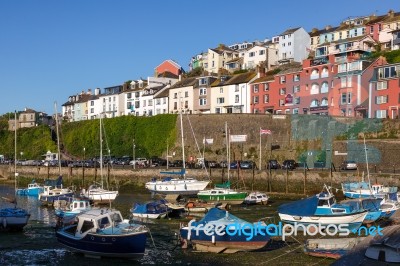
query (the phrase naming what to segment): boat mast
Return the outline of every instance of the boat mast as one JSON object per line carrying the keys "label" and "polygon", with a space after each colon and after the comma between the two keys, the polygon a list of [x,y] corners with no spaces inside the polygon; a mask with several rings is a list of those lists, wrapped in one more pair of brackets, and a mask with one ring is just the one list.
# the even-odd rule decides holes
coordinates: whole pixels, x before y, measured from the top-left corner
{"label": "boat mast", "polygon": [[[185,169],[185,159],[184,144],[183,127],[182,110],[182,102],[181,93],[179,93],[180,109],[180,121],[181,133],[181,137],[182,153],[183,169]],[[184,175],[185,177],[185,174]]]}
{"label": "boat mast", "polygon": [[103,142],[102,137],[102,112],[100,115],[100,130],[99,134],[100,138],[100,168],[101,184],[101,188],[103,188],[103,155],[102,140]]}
{"label": "boat mast", "polygon": [[225,131],[226,143],[227,159],[227,168],[228,172],[227,174],[228,178],[228,182],[230,179],[230,157],[229,159],[230,149],[229,151],[230,145],[229,141],[228,126],[226,121],[225,123]]}
{"label": "boat mast", "polygon": [[57,104],[58,103],[54,102],[55,112],[56,128],[57,140],[58,156],[58,163],[59,173],[59,177],[61,174],[61,163],[60,146],[59,133],[58,122]]}
{"label": "boat mast", "polygon": [[364,137],[364,144],[365,158],[366,160],[367,174],[369,186],[369,190],[370,189],[372,195],[371,187],[370,178],[369,170],[368,161],[367,151],[365,139],[365,134]]}
{"label": "boat mast", "polygon": [[14,138],[15,136],[14,143],[14,169],[15,187],[15,194],[17,190],[17,169],[16,171],[17,165],[17,131],[17,114],[15,109],[14,120]]}

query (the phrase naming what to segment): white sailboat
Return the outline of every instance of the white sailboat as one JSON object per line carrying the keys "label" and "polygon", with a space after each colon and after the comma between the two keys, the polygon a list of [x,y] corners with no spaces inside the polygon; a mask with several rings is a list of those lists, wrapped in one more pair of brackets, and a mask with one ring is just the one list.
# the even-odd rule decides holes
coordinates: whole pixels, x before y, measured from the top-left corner
{"label": "white sailboat", "polygon": [[[196,195],[200,191],[204,190],[210,181],[204,180],[198,180],[194,178],[186,178],[185,160],[184,145],[183,129],[182,114],[182,108],[180,108],[180,119],[181,135],[182,151],[182,155],[183,165],[181,171],[177,172],[160,172],[163,174],[168,175],[161,180],[154,179],[144,185],[151,193],[167,194],[192,195]],[[169,175],[177,176],[181,176],[181,178],[175,178]]]}
{"label": "white sailboat", "polygon": [[[30,215],[27,210],[17,207],[17,201],[16,198],[14,202],[14,207],[8,207],[0,209],[0,228],[9,229],[19,231],[21,231],[25,225],[27,225]],[[16,171],[16,166],[17,142],[17,133],[16,135],[17,127],[17,117],[15,111],[15,133],[14,131],[15,138],[14,149],[15,147],[14,158],[14,166],[15,188],[15,194],[17,189],[17,178],[18,174]]]}
{"label": "white sailboat", "polygon": [[82,196],[87,198],[97,203],[109,203],[113,201],[114,201],[118,194],[118,191],[114,191],[105,189],[104,187],[103,176],[103,148],[102,144],[103,140],[102,133],[102,119],[101,114],[99,119],[100,127],[100,169],[101,183],[99,184],[92,184],[87,190],[83,189],[81,193]]}

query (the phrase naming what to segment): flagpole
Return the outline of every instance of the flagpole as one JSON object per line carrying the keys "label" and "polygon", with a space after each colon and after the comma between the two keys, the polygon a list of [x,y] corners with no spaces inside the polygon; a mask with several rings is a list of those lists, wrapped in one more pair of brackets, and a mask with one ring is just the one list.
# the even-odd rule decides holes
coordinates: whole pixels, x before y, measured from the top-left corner
{"label": "flagpole", "polygon": [[262,154],[261,149],[261,128],[260,126],[259,137],[260,137],[259,144],[259,159],[260,157],[259,162],[259,169],[263,169],[261,167],[261,163],[262,159],[261,158]]}

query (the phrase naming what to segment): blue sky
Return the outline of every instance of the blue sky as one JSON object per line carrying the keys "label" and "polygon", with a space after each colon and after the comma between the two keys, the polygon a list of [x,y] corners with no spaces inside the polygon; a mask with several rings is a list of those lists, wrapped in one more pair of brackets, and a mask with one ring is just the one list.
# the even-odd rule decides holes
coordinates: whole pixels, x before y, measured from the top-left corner
{"label": "blue sky", "polygon": [[58,112],[69,96],[84,90],[118,85],[128,80],[146,78],[153,75],[155,67],[166,59],[173,59],[187,71],[191,56],[218,46],[221,42],[228,45],[238,42],[260,40],[274,36],[289,28],[301,26],[308,31],[315,27],[321,28],[327,25],[337,26],[345,18],[374,14],[386,14],[389,9],[400,11],[398,0],[375,0],[325,1],[305,0],[267,1],[263,0],[247,1],[232,0],[228,1],[208,0],[169,1],[161,0],[136,1],[132,0],[0,0],[0,114],[28,108],[54,114],[54,102],[57,102]]}

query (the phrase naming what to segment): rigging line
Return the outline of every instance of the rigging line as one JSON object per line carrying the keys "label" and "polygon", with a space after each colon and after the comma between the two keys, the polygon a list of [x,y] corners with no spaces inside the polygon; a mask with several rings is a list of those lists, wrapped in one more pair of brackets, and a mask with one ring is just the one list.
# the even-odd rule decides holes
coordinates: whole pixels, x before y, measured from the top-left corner
{"label": "rigging line", "polygon": [[[194,138],[197,149],[198,153],[199,151],[200,156],[202,156],[201,153],[200,148],[198,144],[198,142],[195,135],[191,122],[187,113],[186,116],[192,132],[192,134]],[[203,158],[202,169],[204,169],[206,174],[209,179],[210,179],[210,177],[209,173],[206,168],[205,163],[205,158]]]}

